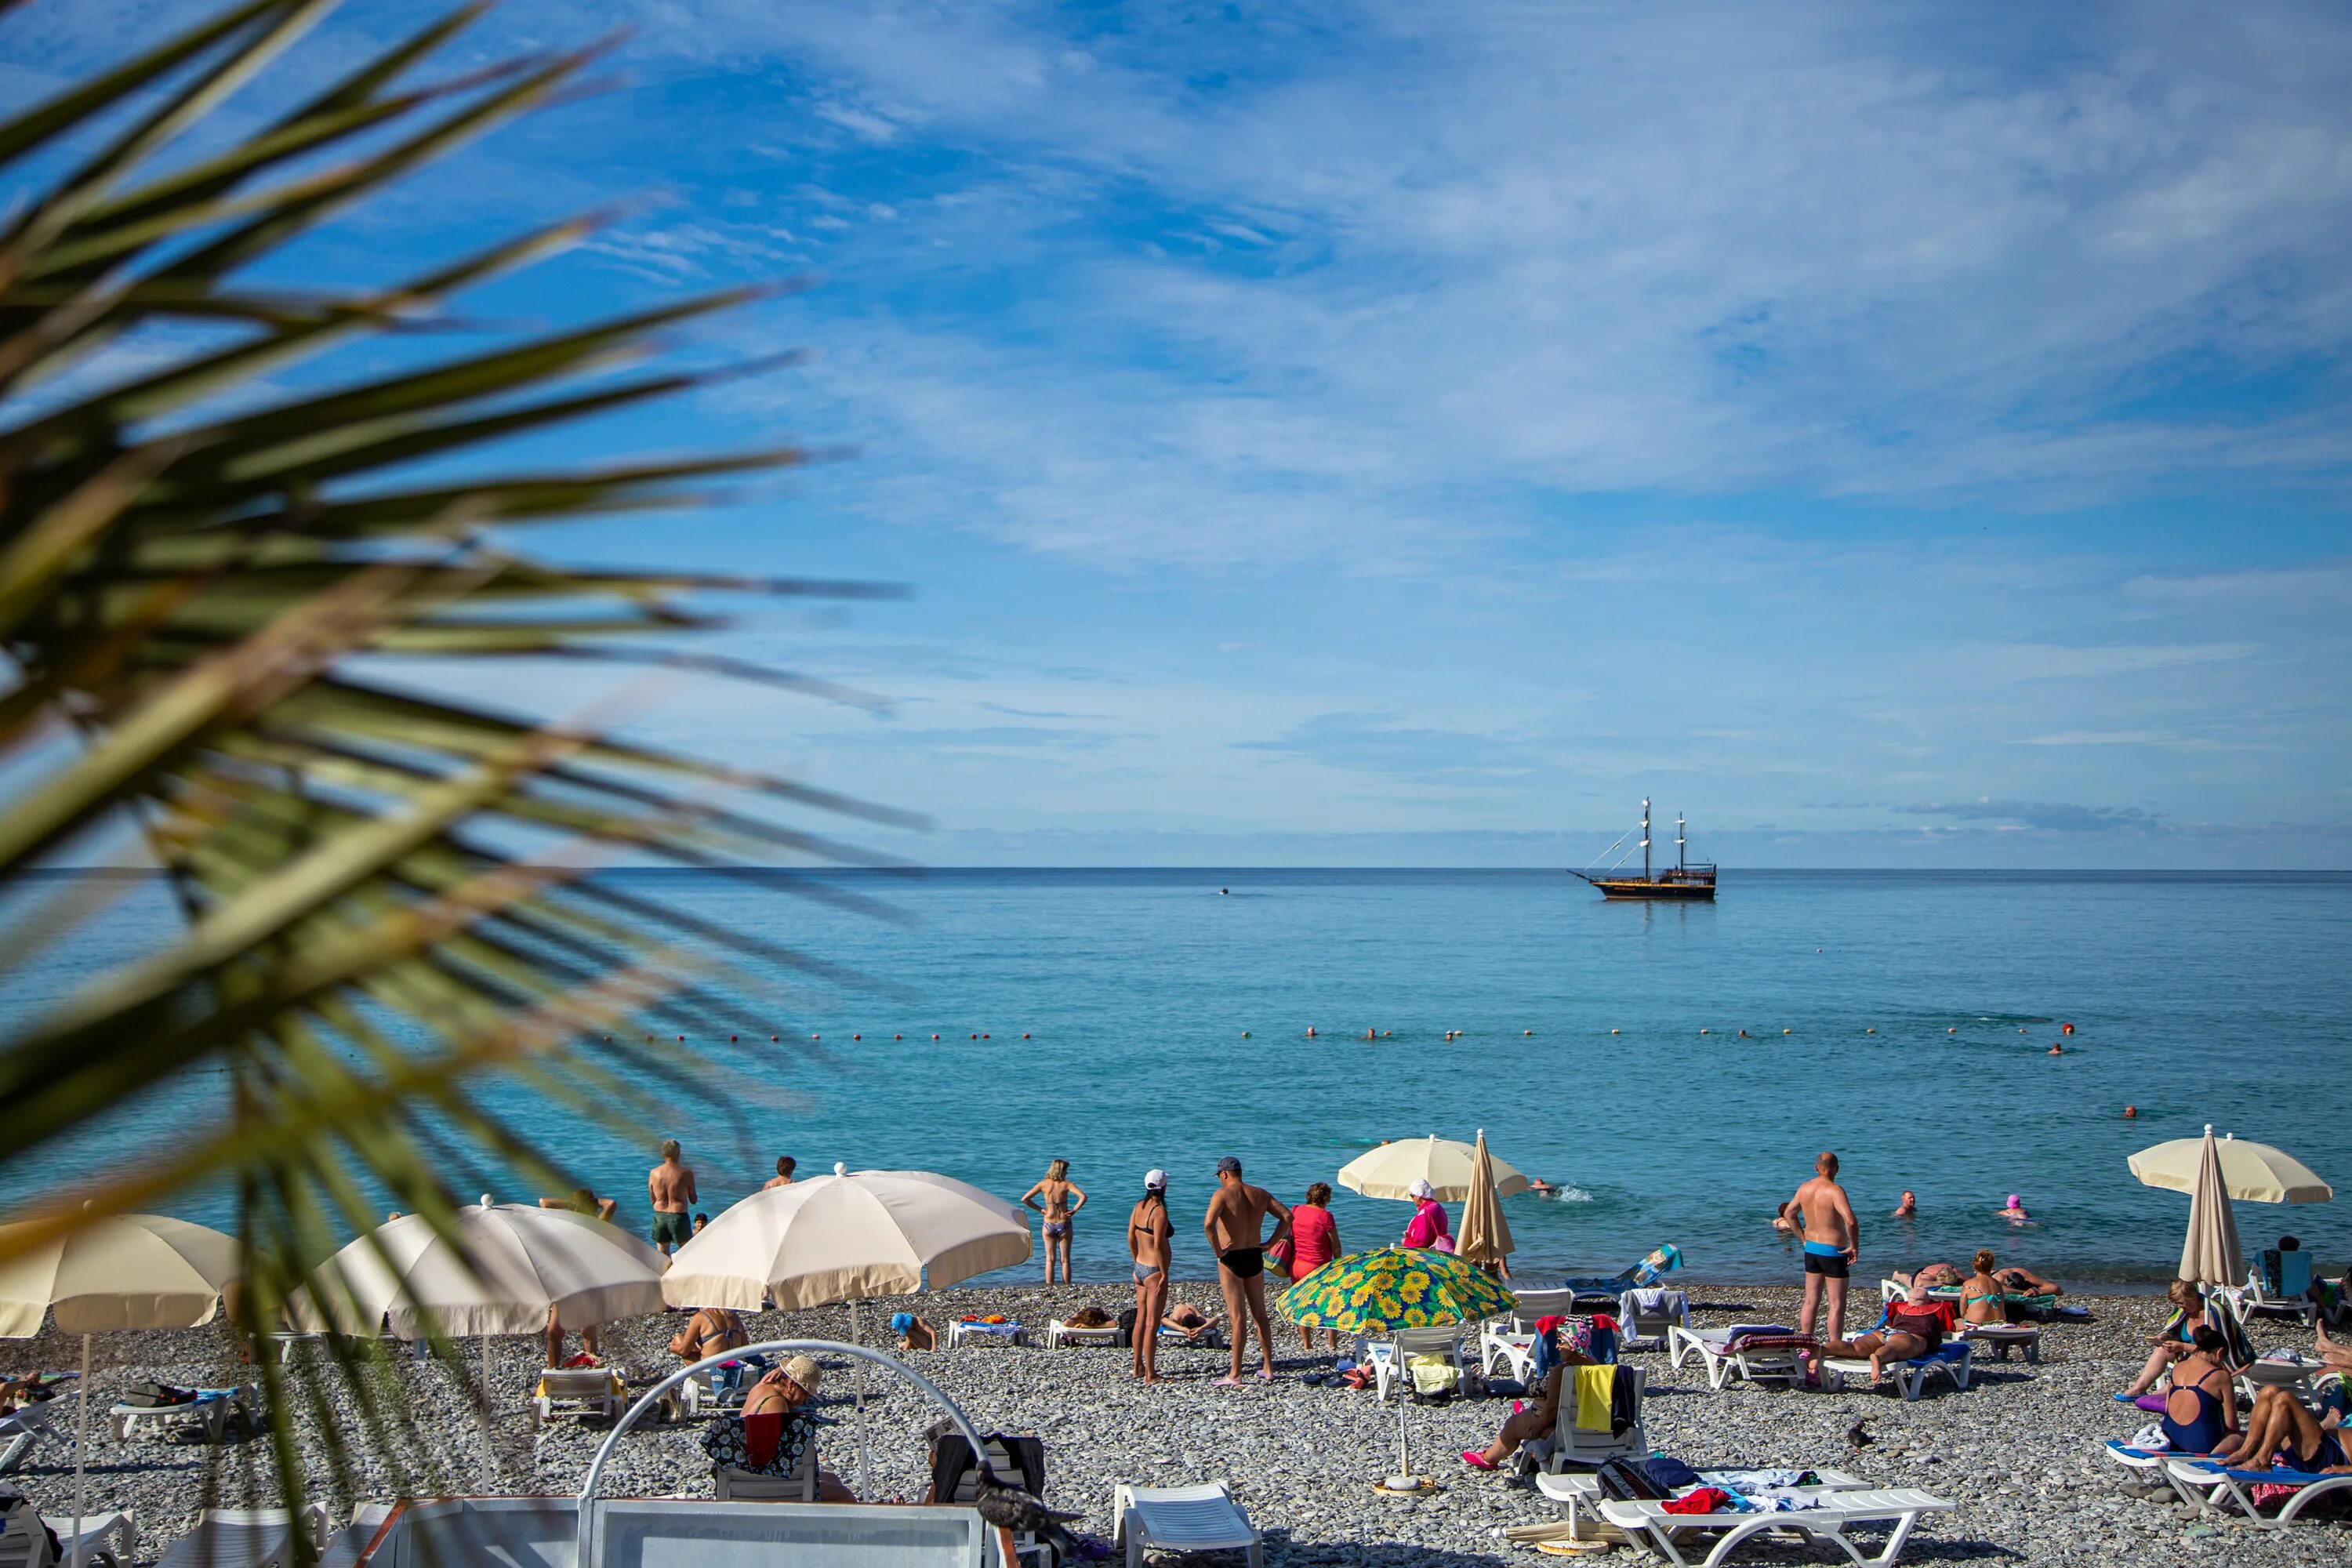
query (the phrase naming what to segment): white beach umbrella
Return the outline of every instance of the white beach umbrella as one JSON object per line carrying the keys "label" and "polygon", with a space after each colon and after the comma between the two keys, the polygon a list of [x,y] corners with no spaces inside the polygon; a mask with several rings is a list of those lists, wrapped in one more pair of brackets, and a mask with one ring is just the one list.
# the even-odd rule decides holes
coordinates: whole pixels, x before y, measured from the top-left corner
{"label": "white beach umbrella", "polygon": [[[81,1375],[78,1394],[74,1501],[74,1563],[79,1562],[79,1527],[84,1509],[91,1334],[100,1331],[190,1328],[211,1321],[217,1312],[222,1293],[243,1275],[242,1248],[235,1237],[169,1216],[134,1214],[95,1219],[0,1263],[0,1337],[26,1338],[38,1334],[45,1314],[53,1313],[58,1330],[82,1335]],[[28,1222],[0,1226],[0,1249],[32,1228]]]}
{"label": "white beach umbrella", "polygon": [[2210,1150],[2218,1162],[2228,1196],[2242,1201],[2294,1205],[2332,1201],[2333,1188],[2301,1161],[2271,1145],[2227,1137],[2215,1141],[2210,1125],[2202,1137],[2169,1141],[2136,1152],[2128,1158],[2128,1169],[2145,1185],[2193,1194]]}
{"label": "white beach umbrella", "polygon": [[654,1247],[607,1222],[567,1209],[492,1203],[486,1194],[478,1206],[457,1212],[455,1246],[419,1215],[404,1215],[352,1242],[313,1271],[312,1280],[289,1301],[289,1312],[301,1329],[372,1337],[382,1324],[402,1341],[426,1338],[435,1328],[453,1337],[526,1334],[542,1331],[552,1308],[562,1327],[571,1329],[664,1310],[660,1255]]}
{"label": "white beach umbrella", "polygon": [[1456,1242],[1457,1256],[1475,1264],[1498,1264],[1517,1248],[1502,1210],[1493,1176],[1494,1164],[1481,1128],[1477,1135],[1471,1188],[1465,1204],[1461,1231]]}
{"label": "white beach umbrella", "polygon": [[[1410,1188],[1416,1180],[1427,1180],[1440,1203],[1465,1201],[1474,1188],[1478,1151],[1473,1144],[1438,1138],[1433,1133],[1423,1139],[1401,1140],[1381,1145],[1348,1163],[1337,1174],[1340,1184],[1369,1197],[1401,1200],[1411,1196]],[[1522,1173],[1489,1153],[1496,1196],[1507,1196],[1528,1190],[1529,1182]]]}
{"label": "white beach umbrella", "polygon": [[925,1172],[866,1171],[813,1178],[754,1193],[720,1214],[674,1254],[661,1288],[669,1305],[758,1310],[768,1297],[781,1309],[801,1308],[949,1287],[976,1275],[1025,1262],[1033,1253],[1025,1209],[953,1178]]}
{"label": "white beach umbrella", "polygon": [[[662,1284],[670,1305],[757,1310],[768,1297],[782,1310],[845,1302],[851,1304],[854,1340],[859,1332],[856,1304],[866,1298],[948,1287],[982,1273],[1022,1264],[1033,1255],[1026,1209],[952,1178],[926,1172],[873,1171],[852,1173],[836,1164],[835,1173],[758,1191],[729,1208],[674,1253]],[[856,1383],[861,1496],[867,1490],[862,1372]]]}
{"label": "white beach umbrella", "polygon": [[2179,1278],[2201,1284],[2230,1286],[2240,1284],[2247,1275],[2218,1142],[2208,1125],[2201,1142],[2198,1173],[2189,1190],[2193,1193],[2189,1225],[2179,1266]]}

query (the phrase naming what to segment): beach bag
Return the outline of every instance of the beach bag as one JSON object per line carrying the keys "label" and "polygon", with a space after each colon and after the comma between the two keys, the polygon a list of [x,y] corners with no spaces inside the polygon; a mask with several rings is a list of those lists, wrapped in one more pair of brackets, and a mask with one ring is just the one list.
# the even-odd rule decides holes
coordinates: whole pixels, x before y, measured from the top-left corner
{"label": "beach bag", "polygon": [[1658,1484],[1645,1468],[1623,1459],[1612,1459],[1603,1463],[1595,1473],[1595,1480],[1603,1497],[1618,1500],[1659,1500],[1673,1497],[1673,1493]]}
{"label": "beach bag", "polygon": [[1120,1348],[1132,1348],[1139,1314],[1136,1309],[1129,1308],[1121,1310],[1115,1321],[1118,1333],[1118,1343]]}
{"label": "beach bag", "polygon": [[121,1403],[132,1408],[148,1409],[163,1408],[196,1403],[197,1395],[194,1390],[176,1387],[151,1381],[135,1385],[122,1396]]}

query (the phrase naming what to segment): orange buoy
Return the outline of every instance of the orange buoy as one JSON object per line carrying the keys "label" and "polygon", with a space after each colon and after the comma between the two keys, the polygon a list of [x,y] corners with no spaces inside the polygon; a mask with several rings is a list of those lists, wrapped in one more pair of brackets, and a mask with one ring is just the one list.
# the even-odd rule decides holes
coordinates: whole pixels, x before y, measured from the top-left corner
{"label": "orange buoy", "polygon": [[986,1033],[982,1033],[980,1037],[984,1040],[992,1037]]}
{"label": "orange buoy", "polygon": [[937,1033],[933,1033],[930,1037],[932,1040],[937,1041],[940,1039],[940,1036]]}
{"label": "orange buoy", "polygon": [[1948,1035],[1957,1035],[1957,1027],[1948,1027]]}
{"label": "orange buoy", "polygon": [[853,1033],[853,1042],[862,1042],[862,1034]]}
{"label": "orange buoy", "polygon": [[1784,1036],[1791,1035],[1792,1031],[1790,1028],[1784,1027],[1782,1032]]}
{"label": "orange buoy", "polygon": [[2075,1026],[2070,1022],[2065,1022],[2061,1025],[2062,1035],[2072,1036],[2075,1031]]}
{"label": "orange buoy", "polygon": [[686,1037],[681,1034],[677,1037],[677,1040],[682,1044],[686,1039]]}
{"label": "orange buoy", "polygon": [[1616,1036],[1620,1034],[1620,1030],[1616,1028],[1612,1028],[1610,1033],[1613,1036]]}
{"label": "orange buoy", "polygon": [[1523,1037],[1531,1037],[1533,1032],[1531,1029],[1523,1029]]}
{"label": "orange buoy", "polygon": [[894,1034],[893,1037],[894,1041],[903,1039],[903,1034]]}
{"label": "orange buoy", "polygon": [[772,1043],[776,1042],[780,1040],[780,1036],[771,1034],[771,1037]]}
{"label": "orange buoy", "polygon": [[1026,1041],[1032,1037],[1029,1032],[1024,1032],[1022,1038]]}
{"label": "orange buoy", "polygon": [[1874,1035],[1875,1031],[1874,1027],[1866,1028],[1865,1033],[1869,1035]]}
{"label": "orange buoy", "polygon": [[1702,1036],[1707,1035],[1710,1031],[1706,1028],[1702,1027],[1698,1032]]}
{"label": "orange buoy", "polygon": [[969,1037],[973,1040],[977,1040],[980,1037],[977,1033],[971,1033]]}
{"label": "orange buoy", "polygon": [[1392,1031],[1389,1031],[1383,1030],[1382,1035],[1382,1038],[1392,1037]]}

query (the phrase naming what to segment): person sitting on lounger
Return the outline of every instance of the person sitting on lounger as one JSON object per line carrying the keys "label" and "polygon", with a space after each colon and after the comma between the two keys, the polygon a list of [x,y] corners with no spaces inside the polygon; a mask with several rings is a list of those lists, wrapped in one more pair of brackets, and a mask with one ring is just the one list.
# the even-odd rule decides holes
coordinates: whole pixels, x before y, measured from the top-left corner
{"label": "person sitting on lounger", "polygon": [[1504,1421],[1496,1439],[1483,1450],[1464,1450],[1461,1457],[1465,1464],[1481,1470],[1498,1470],[1525,1442],[1550,1435],[1556,1429],[1564,1388],[1572,1387],[1572,1367],[1594,1363],[1592,1358],[1576,1350],[1564,1332],[1555,1330],[1555,1344],[1559,1363],[1550,1368],[1534,1398]]}
{"label": "person sitting on lounger", "polygon": [[1220,1317],[1206,1314],[1200,1309],[1189,1303],[1180,1303],[1168,1310],[1163,1319],[1163,1327],[1175,1331],[1189,1342],[1199,1342],[1215,1331],[1223,1321]]}
{"label": "person sitting on lounger", "polygon": [[2226,1364],[2226,1341],[2218,1330],[2201,1323],[2193,1331],[2189,1352],[2175,1363],[2160,1426],[2173,1452],[2189,1455],[2230,1453],[2239,1446],[2238,1414],[2233,1383]]}
{"label": "person sitting on lounger", "polygon": [[2140,1373],[2118,1398],[2127,1401],[2150,1392],[2173,1363],[2188,1353],[2192,1346],[2194,1331],[2206,1323],[2204,1299],[2193,1283],[2178,1279],[2168,1287],[2167,1295],[2177,1309],[2171,1320],[2149,1342],[2154,1347]]}
{"label": "person sitting on lounger", "polygon": [[1973,1324],[1995,1324],[2008,1321],[2004,1288],[1995,1270],[1996,1259],[1990,1250],[1979,1249],[1972,1260],[1974,1274],[1960,1285],[1959,1316],[1965,1321]]}
{"label": "person sitting on lounger", "polygon": [[[802,1354],[764,1374],[747,1394],[741,1417],[747,1439],[755,1442],[765,1434],[759,1423],[763,1416],[782,1416],[783,1437],[778,1444],[774,1467],[764,1472],[789,1476],[800,1455],[815,1437],[815,1417],[802,1407],[813,1402],[822,1378],[822,1368],[811,1358]],[[817,1477],[817,1499],[824,1502],[856,1502],[856,1498],[835,1474],[820,1468]]]}
{"label": "person sitting on lounger", "polygon": [[898,1349],[903,1352],[936,1351],[938,1342],[936,1331],[921,1316],[909,1312],[898,1312],[890,1318],[890,1328],[899,1335]]}
{"label": "person sitting on lounger", "polygon": [[2235,1451],[2238,1468],[2257,1469],[2277,1466],[2308,1474],[2352,1472],[2339,1434],[2326,1429],[2287,1386],[2273,1384],[2259,1389]]}
{"label": "person sitting on lounger", "polygon": [[1951,1321],[1948,1305],[1928,1300],[1927,1288],[1915,1285],[1903,1300],[1888,1305],[1885,1328],[1851,1340],[1829,1340],[1815,1352],[1807,1352],[1809,1379],[1818,1375],[1820,1361],[1829,1358],[1868,1358],[1874,1380],[1883,1376],[1885,1364],[1926,1356],[1939,1348]]}
{"label": "person sitting on lounger", "polygon": [[670,1349],[690,1365],[723,1352],[740,1349],[751,1341],[739,1315],[730,1309],[706,1307],[695,1311],[686,1327],[670,1341]]}

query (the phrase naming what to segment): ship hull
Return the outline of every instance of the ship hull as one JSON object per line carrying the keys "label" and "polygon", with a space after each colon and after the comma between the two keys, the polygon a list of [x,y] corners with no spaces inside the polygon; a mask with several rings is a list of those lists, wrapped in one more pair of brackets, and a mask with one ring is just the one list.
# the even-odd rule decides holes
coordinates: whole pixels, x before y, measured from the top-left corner
{"label": "ship hull", "polygon": [[1643,900],[1714,901],[1716,895],[1714,883],[1648,881],[1634,879],[1594,879],[1591,884],[1608,900]]}

